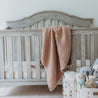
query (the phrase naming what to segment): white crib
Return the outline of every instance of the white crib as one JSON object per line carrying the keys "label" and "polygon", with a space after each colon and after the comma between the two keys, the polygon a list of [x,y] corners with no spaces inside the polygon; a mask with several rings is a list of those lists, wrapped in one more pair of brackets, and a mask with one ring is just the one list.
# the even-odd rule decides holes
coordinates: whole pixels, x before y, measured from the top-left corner
{"label": "white crib", "polygon": [[[93,22],[93,20],[91,19],[84,19],[69,15],[61,12],[53,11],[44,11],[46,12],[41,12],[33,15],[29,17],[16,21],[7,22],[9,30],[4,30],[0,31],[0,86],[10,86],[29,85],[47,85],[47,80],[46,82],[47,77],[46,74],[45,69],[40,66],[41,50],[41,29],[42,27],[46,27],[54,25],[66,25],[71,27],[72,35],[72,55],[73,65],[75,65],[72,68],[74,71],[76,68],[75,64],[76,60],[81,59],[82,61],[82,66],[85,66],[85,61],[86,59],[90,59],[91,63],[91,65],[98,56],[98,44],[97,46],[98,40],[98,29],[96,28],[89,28],[92,26]],[[62,82],[58,83],[61,84]]]}

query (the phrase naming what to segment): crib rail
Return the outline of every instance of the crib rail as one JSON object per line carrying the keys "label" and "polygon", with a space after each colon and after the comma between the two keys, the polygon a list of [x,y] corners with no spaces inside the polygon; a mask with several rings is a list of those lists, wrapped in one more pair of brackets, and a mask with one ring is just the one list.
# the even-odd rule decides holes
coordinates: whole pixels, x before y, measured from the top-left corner
{"label": "crib rail", "polygon": [[[14,80],[21,81],[33,81],[37,82],[35,84],[40,81],[46,82],[46,74],[44,78],[41,78],[40,58],[41,51],[40,48],[41,44],[40,40],[41,36],[41,30],[1,30],[0,33],[0,81],[5,81],[11,80],[16,81]],[[82,61],[82,66],[85,66],[85,60],[88,59],[92,62],[91,63],[92,65],[94,61],[97,57],[98,59],[98,30],[97,28],[93,28],[91,29],[72,29],[72,55],[73,65],[73,70],[77,69],[76,68],[76,60],[78,60],[78,59]],[[15,78],[14,75],[15,74],[14,71],[15,67],[14,69],[13,51],[13,47],[12,38],[15,37],[16,39],[16,44],[17,49],[16,53],[17,57],[18,73],[17,71],[18,78]],[[31,37],[33,36],[35,40],[33,43],[34,43],[34,56],[36,68],[36,72],[34,74],[36,73],[36,77],[34,78],[32,78],[31,61],[32,61],[31,56],[32,55],[31,50],[32,50],[31,43]],[[23,77],[23,70],[22,55],[23,51],[22,44],[22,37],[24,37],[25,45],[25,49],[26,63],[27,77],[25,80]],[[8,65],[9,76],[8,80],[5,76],[5,66]],[[0,82],[1,83],[3,82]]]}

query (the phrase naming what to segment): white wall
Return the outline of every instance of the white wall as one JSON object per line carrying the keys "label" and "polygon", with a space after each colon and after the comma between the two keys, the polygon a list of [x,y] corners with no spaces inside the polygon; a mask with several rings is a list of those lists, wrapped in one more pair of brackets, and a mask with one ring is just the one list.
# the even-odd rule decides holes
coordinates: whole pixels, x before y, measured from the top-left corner
{"label": "white wall", "polygon": [[70,14],[75,15],[80,17],[89,18],[94,18],[94,22],[95,26],[98,26],[98,0],[0,0],[0,29],[5,29],[6,25],[6,21],[13,20],[21,19],[22,18],[33,14],[34,13],[41,11],[48,10],[55,10],[64,12]]}

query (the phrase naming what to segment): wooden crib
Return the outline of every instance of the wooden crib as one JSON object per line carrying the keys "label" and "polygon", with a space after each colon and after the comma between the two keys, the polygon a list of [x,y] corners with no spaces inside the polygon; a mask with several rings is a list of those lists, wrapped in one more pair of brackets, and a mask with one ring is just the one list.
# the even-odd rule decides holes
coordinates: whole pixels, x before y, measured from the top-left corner
{"label": "wooden crib", "polygon": [[[41,28],[43,27],[47,27],[55,25],[66,25],[71,27],[72,35],[72,55],[73,65],[72,69],[75,70],[76,68],[76,60],[82,60],[82,66],[85,66],[85,60],[88,59],[91,61],[91,65],[98,56],[98,29],[96,28],[89,28],[91,27],[93,23],[93,19],[85,19],[69,15],[61,12],[53,11],[44,11],[46,12],[41,12],[33,15],[29,17],[16,21],[13,21],[7,22],[8,27],[7,29],[9,30],[4,30],[0,31],[0,86],[10,86],[29,85],[47,85],[47,78],[45,70],[41,64],[40,65],[41,51]],[[61,84],[61,83],[62,82],[58,83]]]}

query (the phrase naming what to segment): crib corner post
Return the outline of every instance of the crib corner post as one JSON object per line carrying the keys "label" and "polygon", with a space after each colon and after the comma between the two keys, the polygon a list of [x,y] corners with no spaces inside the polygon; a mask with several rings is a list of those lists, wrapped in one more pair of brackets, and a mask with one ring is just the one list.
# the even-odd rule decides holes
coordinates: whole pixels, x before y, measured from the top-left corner
{"label": "crib corner post", "polygon": [[4,41],[3,37],[0,37],[0,78],[3,79],[4,79]]}

